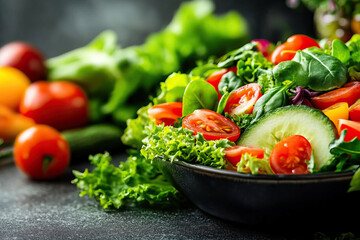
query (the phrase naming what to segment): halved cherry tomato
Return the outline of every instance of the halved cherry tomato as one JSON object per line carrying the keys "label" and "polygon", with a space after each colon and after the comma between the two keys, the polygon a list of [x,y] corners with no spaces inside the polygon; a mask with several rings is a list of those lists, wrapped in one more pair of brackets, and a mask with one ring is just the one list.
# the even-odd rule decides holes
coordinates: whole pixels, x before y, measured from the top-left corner
{"label": "halved cherry tomato", "polygon": [[264,158],[264,149],[262,149],[256,146],[240,146],[236,145],[224,150],[225,156],[230,163],[235,167],[239,162],[240,161],[243,154],[247,153],[253,156],[262,159],[260,158]]}
{"label": "halved cherry tomato", "polygon": [[338,130],[339,136],[343,130],[347,128],[347,132],[345,136],[344,141],[350,141],[354,139],[356,136],[360,141],[360,122],[353,121],[349,120],[341,119],[340,118],[338,126]]}
{"label": "halved cherry tomato", "polygon": [[353,104],[359,99],[360,95],[360,82],[355,81],[357,82],[351,82],[346,84],[341,88],[334,90],[331,91],[321,95],[311,98],[311,101],[314,106],[319,109],[324,109],[339,102],[347,102],[350,107]]}
{"label": "halved cherry tomato", "polygon": [[305,174],[309,173],[307,162],[310,161],[311,157],[312,148],[310,142],[304,137],[300,135],[293,135],[283,139],[275,145],[272,151],[269,159],[272,170],[277,174]]}
{"label": "halved cherry tomato", "polygon": [[360,96],[359,99],[352,105],[351,106],[349,109],[349,116],[350,120],[356,121],[360,121]]}
{"label": "halved cherry tomato", "polygon": [[18,168],[30,177],[36,179],[47,179],[54,178],[62,174],[66,169],[70,160],[70,149],[68,144],[64,137],[57,131],[50,126],[42,125],[37,125],[32,127],[31,127],[21,133],[16,139],[14,146],[14,156],[15,162]]}
{"label": "halved cherry tomato", "polygon": [[32,81],[42,80],[46,80],[46,72],[45,59],[41,52],[33,46],[27,43],[23,42],[12,42],[3,46],[0,50],[0,66],[7,66],[16,68],[22,72]]}
{"label": "halved cherry tomato", "polygon": [[61,130],[84,126],[87,122],[88,114],[87,115],[88,101],[86,96],[82,89],[75,84],[70,82],[61,81],[57,82],[51,82],[39,81],[34,83],[33,83],[28,87],[20,104],[20,113],[23,115],[33,119],[38,124],[44,124],[49,125],[57,129]]}
{"label": "halved cherry tomato", "polygon": [[222,96],[221,95],[219,92],[218,87],[219,84],[223,75],[230,71],[237,73],[237,67],[235,66],[228,69],[223,69],[215,72],[210,75],[206,80],[209,83],[214,87],[218,94],[220,100]]}
{"label": "halved cherry tomato", "polygon": [[261,88],[259,84],[255,83],[252,83],[245,85],[236,90],[232,92],[227,101],[224,111],[232,115],[251,114],[253,110],[255,104],[258,99],[262,96],[261,92]]}
{"label": "halved cherry tomato", "polygon": [[239,127],[233,122],[229,119],[213,111],[204,109],[199,109],[188,115],[184,118],[182,123],[182,127],[194,131],[194,134],[201,133],[206,140],[210,140],[227,139],[234,142],[239,138],[241,132]]}
{"label": "halved cherry tomato", "polygon": [[338,120],[341,119],[348,119],[349,115],[349,110],[348,103],[344,102],[339,102],[321,111],[334,123],[337,128],[338,126]]}
{"label": "halved cherry tomato", "polygon": [[164,123],[165,126],[173,126],[177,119],[182,117],[182,110],[183,104],[180,102],[172,102],[168,103],[165,103],[156,105],[149,109],[148,112],[149,118],[155,121],[156,125],[160,125],[160,124]]}
{"label": "halved cherry tomato", "polygon": [[307,36],[298,34],[292,36],[288,38],[286,42],[278,46],[273,52],[270,58],[271,62],[277,65],[279,63],[283,61],[287,61],[293,59],[296,53],[296,51],[305,49],[311,47],[316,47],[320,48],[319,44],[313,39]]}

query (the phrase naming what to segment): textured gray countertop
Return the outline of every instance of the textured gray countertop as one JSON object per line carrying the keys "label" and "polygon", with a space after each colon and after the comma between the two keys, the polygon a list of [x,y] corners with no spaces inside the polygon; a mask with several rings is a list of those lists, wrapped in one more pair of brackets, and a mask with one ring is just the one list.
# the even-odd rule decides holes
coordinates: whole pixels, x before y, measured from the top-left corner
{"label": "textured gray countertop", "polygon": [[[314,233],[306,224],[290,229],[282,227],[250,226],[242,224],[227,222],[208,215],[192,206],[181,209],[167,210],[135,208],[122,210],[110,210],[104,211],[95,200],[87,197],[79,198],[77,188],[69,182],[73,179],[71,169],[83,170],[89,165],[85,162],[72,166],[59,180],[42,182],[30,180],[25,176],[12,164],[0,166],[0,239],[7,239],[313,239]],[[341,229],[324,229],[320,228],[317,230],[329,234]],[[125,159],[126,155],[120,155],[117,160]],[[341,231],[355,231],[351,229],[345,229]]]}

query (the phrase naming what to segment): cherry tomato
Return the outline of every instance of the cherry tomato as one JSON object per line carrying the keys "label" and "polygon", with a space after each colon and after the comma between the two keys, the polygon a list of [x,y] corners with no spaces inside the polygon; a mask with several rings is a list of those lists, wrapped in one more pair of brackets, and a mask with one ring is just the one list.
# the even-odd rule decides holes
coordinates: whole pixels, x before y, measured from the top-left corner
{"label": "cherry tomato", "polygon": [[22,97],[28,86],[30,85],[30,81],[25,74],[24,74],[19,70],[15,68],[9,67],[0,67],[0,104],[8,107],[13,110],[17,111]]}
{"label": "cherry tomato", "polygon": [[339,136],[343,130],[347,128],[347,132],[345,136],[344,141],[348,142],[349,141],[353,140],[356,136],[360,141],[360,122],[353,121],[349,120],[341,119],[340,118],[338,126],[338,130]]}
{"label": "cherry tomato", "polygon": [[28,176],[35,179],[47,179],[54,178],[62,174],[66,169],[69,163],[70,157],[70,149],[68,144],[64,137],[57,131],[50,126],[42,125],[36,125],[29,128],[20,134],[16,139],[14,146],[14,157],[17,167]]}
{"label": "cherry tomato", "polygon": [[46,68],[44,58],[40,51],[33,46],[27,43],[23,42],[12,42],[3,46],[0,50],[0,66],[8,66],[16,68],[23,72],[31,81],[44,80],[46,79]]}
{"label": "cherry tomato", "polygon": [[309,173],[307,161],[310,161],[311,157],[312,148],[310,142],[304,137],[300,135],[293,135],[283,139],[275,145],[272,151],[269,159],[272,170],[277,174],[305,174]]}
{"label": "cherry tomato", "polygon": [[293,59],[296,53],[296,51],[305,49],[311,47],[316,47],[320,48],[319,44],[313,39],[307,36],[298,34],[292,36],[288,38],[286,42],[280,45],[275,49],[271,55],[270,59],[272,63],[277,64],[283,61],[287,61]]}
{"label": "cherry tomato", "polygon": [[360,121],[360,97],[354,104],[350,106],[349,110],[349,114],[350,120],[356,121]]}
{"label": "cherry tomato", "polygon": [[360,82],[351,82],[346,84],[341,88],[337,89],[315,97],[311,98],[311,101],[314,106],[319,109],[324,109],[333,105],[340,102],[347,102],[350,107],[353,104],[359,99],[360,95]]}
{"label": "cherry tomato", "polygon": [[264,149],[262,149],[256,146],[241,146],[235,145],[237,146],[233,146],[227,149],[225,149],[225,156],[230,163],[235,167],[239,162],[241,159],[242,155],[246,153],[250,154],[250,155],[261,159],[264,158]]}
{"label": "cherry tomato", "polygon": [[219,98],[219,101],[221,98],[221,94],[219,93],[218,86],[221,80],[223,75],[230,71],[237,73],[237,68],[236,66],[228,69],[223,69],[215,72],[210,75],[206,80],[209,83],[214,87],[218,94]]}
{"label": "cherry tomato", "polygon": [[210,110],[202,109],[198,109],[189,115],[184,118],[182,123],[182,127],[194,131],[194,134],[201,133],[206,140],[210,140],[227,139],[234,142],[239,138],[240,134],[240,128],[233,122],[229,119],[217,113]]}
{"label": "cherry tomato", "polygon": [[87,113],[88,101],[86,96],[80,87],[73,83],[67,82],[50,82],[38,81],[40,82],[33,83],[28,87],[20,104],[20,113],[25,116],[32,118],[37,124],[46,124],[60,130],[69,129],[84,126],[87,122]]}
{"label": "cherry tomato", "polygon": [[164,123],[165,126],[173,126],[177,119],[182,117],[182,108],[183,104],[180,102],[171,102],[169,103],[165,103],[156,105],[149,109],[148,112],[149,118],[155,121],[156,125],[159,125]]}
{"label": "cherry tomato", "polygon": [[262,96],[261,92],[261,88],[259,84],[255,83],[251,83],[246,85],[245,85],[232,92],[227,101],[224,111],[232,115],[251,114],[253,110],[255,104],[258,99]]}

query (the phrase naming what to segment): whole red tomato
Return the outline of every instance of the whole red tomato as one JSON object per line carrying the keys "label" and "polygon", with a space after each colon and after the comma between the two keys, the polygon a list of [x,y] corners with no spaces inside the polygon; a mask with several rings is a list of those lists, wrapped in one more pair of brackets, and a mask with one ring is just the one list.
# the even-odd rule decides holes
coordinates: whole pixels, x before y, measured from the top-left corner
{"label": "whole red tomato", "polygon": [[46,80],[46,68],[44,58],[40,51],[33,46],[27,43],[23,42],[12,42],[3,46],[0,50],[0,66],[7,66],[16,68],[23,72],[32,82],[39,80]]}
{"label": "whole red tomato", "polygon": [[87,109],[88,107],[88,100],[85,94],[80,87],[73,83],[62,81],[56,82],[52,82],[38,81],[40,82],[33,83],[28,87],[21,101],[19,110],[21,114],[33,119],[38,124],[44,124],[49,125],[59,130],[69,129],[83,126],[87,123],[88,113]]}
{"label": "whole red tomato", "polygon": [[47,179],[54,178],[62,174],[66,169],[70,160],[70,149],[68,144],[64,137],[57,131],[53,128],[45,125],[36,125],[31,127],[19,134],[15,141],[14,148],[14,157],[17,167],[28,176],[35,179]]}
{"label": "whole red tomato", "polygon": [[287,61],[293,59],[296,53],[296,51],[305,49],[311,47],[316,47],[320,48],[319,44],[313,39],[307,36],[298,34],[292,36],[288,38],[286,42],[278,46],[273,52],[270,58],[270,61],[275,64],[277,64],[283,61]]}

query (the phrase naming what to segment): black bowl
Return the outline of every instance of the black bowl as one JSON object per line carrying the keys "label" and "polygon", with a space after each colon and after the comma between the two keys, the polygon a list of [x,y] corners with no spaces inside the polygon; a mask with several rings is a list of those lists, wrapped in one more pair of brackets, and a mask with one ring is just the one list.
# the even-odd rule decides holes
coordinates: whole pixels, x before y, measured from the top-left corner
{"label": "black bowl", "polygon": [[304,219],[310,219],[315,221],[322,221],[327,219],[330,214],[333,218],[336,214],[337,219],[346,217],[338,214],[350,212],[356,202],[360,203],[358,193],[347,193],[354,171],[325,174],[291,175],[252,175],[224,170],[178,161],[171,163],[158,158],[155,162],[169,178],[177,189],[183,193],[193,204],[202,210],[212,215],[226,220],[250,224],[267,223],[284,220],[289,221]]}

